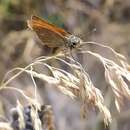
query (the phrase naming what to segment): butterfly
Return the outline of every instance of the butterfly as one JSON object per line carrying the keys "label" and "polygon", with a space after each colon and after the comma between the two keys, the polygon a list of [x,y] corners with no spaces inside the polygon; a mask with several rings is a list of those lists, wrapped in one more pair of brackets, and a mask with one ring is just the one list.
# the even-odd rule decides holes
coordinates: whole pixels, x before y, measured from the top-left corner
{"label": "butterfly", "polygon": [[52,24],[47,21],[36,16],[32,16],[30,20],[27,21],[27,24],[29,28],[35,32],[44,45],[46,45],[50,48],[55,48],[59,49],[64,48],[68,48],[72,50],[72,49],[77,47],[81,43],[81,39],[78,37],[68,32],[63,29],[58,27],[53,24]]}

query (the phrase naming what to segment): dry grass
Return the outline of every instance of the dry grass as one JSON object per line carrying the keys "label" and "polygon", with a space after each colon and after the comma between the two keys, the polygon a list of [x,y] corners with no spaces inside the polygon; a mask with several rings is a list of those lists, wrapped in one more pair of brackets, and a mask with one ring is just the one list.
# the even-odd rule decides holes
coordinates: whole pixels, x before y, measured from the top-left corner
{"label": "dry grass", "polygon": [[[12,89],[22,94],[25,99],[31,104],[31,106],[35,106],[35,109],[32,107],[31,113],[32,121],[34,125],[35,130],[40,130],[42,129],[42,125],[41,121],[38,116],[38,110],[40,110],[40,108],[41,104],[39,102],[37,98],[37,89],[38,87],[35,82],[34,77],[36,77],[56,88],[62,92],[63,94],[67,95],[73,99],[81,101],[82,102],[81,113],[83,118],[87,112],[88,108],[98,108],[98,109],[102,114],[103,115],[105,124],[108,125],[112,120],[111,114],[109,110],[105,105],[103,96],[100,90],[93,84],[89,75],[85,70],[81,64],[75,60],[70,56],[66,56],[64,60],[64,54],[61,54],[61,53],[54,56],[47,57],[43,56],[38,58],[33,62],[31,64],[24,68],[16,68],[8,72],[3,79],[2,83],[1,84],[1,90],[6,89]],[[105,72],[105,77],[106,81],[110,84],[113,94],[115,98],[115,104],[117,108],[117,109],[120,113],[121,106],[123,103],[124,98],[130,99],[130,91],[126,82],[127,81],[125,80],[130,81],[130,73],[129,69],[130,67],[125,57],[122,55],[116,52],[111,48],[103,45],[101,45],[95,42],[83,42],[79,49],[77,49],[77,53],[88,54],[89,54],[97,58],[103,65]],[[33,99],[25,95],[23,91],[19,89],[11,87],[9,87],[9,84],[17,77],[24,72],[25,72],[31,76],[33,84],[34,84],[35,92],[35,96]],[[100,54],[89,51],[83,50],[83,46],[87,45],[85,44],[92,44],[100,47],[109,49],[113,55],[119,63],[118,64],[113,61],[102,56]],[[19,101],[17,103],[17,108],[19,115],[20,119],[19,117],[20,127],[21,129],[25,127],[23,116],[23,110],[21,110],[25,107],[21,105]],[[57,67],[55,67],[47,61],[51,61],[55,62],[59,61],[63,64],[64,64],[68,66],[70,71],[65,70]],[[41,65],[51,72],[51,74],[38,73],[34,68],[38,65]],[[17,72],[15,75],[9,78],[8,77],[9,74],[16,71]],[[51,123],[47,123],[51,125],[52,123],[50,119]],[[48,130],[49,130],[53,128],[48,128]]]}

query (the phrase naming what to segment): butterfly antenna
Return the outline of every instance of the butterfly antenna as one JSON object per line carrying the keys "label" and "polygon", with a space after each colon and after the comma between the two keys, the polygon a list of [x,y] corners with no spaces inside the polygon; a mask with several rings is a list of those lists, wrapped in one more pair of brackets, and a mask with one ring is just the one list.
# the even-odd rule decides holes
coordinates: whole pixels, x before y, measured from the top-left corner
{"label": "butterfly antenna", "polygon": [[93,28],[93,29],[89,31],[86,35],[89,35],[94,33],[98,30],[95,28]]}

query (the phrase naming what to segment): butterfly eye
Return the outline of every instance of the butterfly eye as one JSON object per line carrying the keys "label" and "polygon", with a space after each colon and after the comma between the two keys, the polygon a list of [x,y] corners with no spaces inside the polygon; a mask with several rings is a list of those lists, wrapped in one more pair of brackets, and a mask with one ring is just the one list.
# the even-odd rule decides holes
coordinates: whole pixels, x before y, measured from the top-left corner
{"label": "butterfly eye", "polygon": [[75,48],[76,45],[80,44],[81,40],[80,38],[73,35],[71,35],[67,38],[68,42],[68,46],[72,48]]}
{"label": "butterfly eye", "polygon": [[74,46],[78,43],[73,42],[75,43],[72,43],[73,47]]}
{"label": "butterfly eye", "polygon": [[70,41],[69,46],[71,49],[77,47],[75,46],[79,43],[77,42],[71,42]]}

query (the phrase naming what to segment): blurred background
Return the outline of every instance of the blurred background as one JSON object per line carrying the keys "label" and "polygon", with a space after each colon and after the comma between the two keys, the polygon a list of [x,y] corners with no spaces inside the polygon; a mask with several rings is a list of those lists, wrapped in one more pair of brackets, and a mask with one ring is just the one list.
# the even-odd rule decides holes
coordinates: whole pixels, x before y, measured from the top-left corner
{"label": "blurred background", "polygon": [[[36,15],[47,20],[68,31],[78,36],[85,41],[93,41],[110,46],[118,52],[126,56],[129,63],[130,59],[130,0],[0,0],[0,80],[2,80],[5,74],[11,69],[15,67],[24,67],[26,66],[37,57],[44,55],[49,55],[50,50],[45,46],[41,45],[35,34],[28,29],[26,23],[27,19],[30,19],[31,15]],[[111,111],[113,120],[112,124],[108,127],[104,127],[103,121],[98,113],[94,111],[92,111],[87,115],[87,119],[83,120],[80,119],[80,103],[73,100],[62,94],[48,85],[37,79],[36,80],[37,85],[39,90],[39,100],[41,104],[48,104],[52,106],[54,112],[56,128],[58,130],[129,130],[130,128],[129,119],[130,121],[130,102],[125,105],[122,110],[121,114],[118,113],[115,107],[114,102],[114,98],[111,90],[109,86],[105,81],[104,76],[104,71],[103,67],[99,61],[89,55],[85,57],[80,56],[82,55],[76,55],[77,59],[82,63],[83,62],[86,67],[95,86],[99,88],[102,92],[104,96],[106,104]],[[16,103],[16,99],[20,96],[15,92],[4,90],[0,92],[0,96],[1,100],[0,107],[0,114],[5,116],[5,117],[9,118],[9,111],[10,107],[15,107]],[[25,90],[28,96],[33,97],[33,84],[30,76],[23,74],[10,83],[13,86]],[[95,46],[90,45],[86,48],[96,52],[97,52],[107,57],[111,58],[112,56],[110,52],[104,49],[99,48]],[[11,97],[13,93],[14,97]]]}

